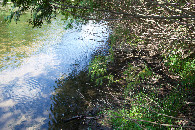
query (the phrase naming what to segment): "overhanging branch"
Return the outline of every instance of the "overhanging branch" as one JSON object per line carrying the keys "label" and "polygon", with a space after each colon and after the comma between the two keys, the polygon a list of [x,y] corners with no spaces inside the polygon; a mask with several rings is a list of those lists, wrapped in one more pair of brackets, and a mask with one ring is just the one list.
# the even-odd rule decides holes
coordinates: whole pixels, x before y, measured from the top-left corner
{"label": "overhanging branch", "polygon": [[[195,19],[195,15],[181,15],[180,13],[180,16],[172,16],[168,17],[162,16],[154,16],[150,15],[150,16],[143,15],[131,14],[123,12],[118,12],[109,10],[99,9],[94,8],[93,10],[95,11],[108,12],[114,14],[118,14],[118,15],[122,14],[128,17],[129,18],[115,18],[111,19],[113,18],[105,19],[100,19],[86,18],[86,20],[103,20],[107,21],[116,20],[127,20],[133,18],[137,18],[152,19],[184,19],[182,18],[192,19],[194,20]],[[65,7],[65,9],[71,8],[80,9],[87,9],[87,10],[91,9],[90,7],[76,6],[70,5],[66,5],[55,2],[52,2],[52,3]]]}
{"label": "overhanging branch", "polygon": [[103,19],[97,19],[89,18],[85,20],[103,20],[107,21],[116,20],[128,20],[132,18],[137,18],[152,19],[176,19],[189,18],[194,20],[195,18],[195,16],[172,16],[168,17],[160,16],[149,16],[135,15],[131,15],[133,16],[129,15],[128,18],[117,18]]}

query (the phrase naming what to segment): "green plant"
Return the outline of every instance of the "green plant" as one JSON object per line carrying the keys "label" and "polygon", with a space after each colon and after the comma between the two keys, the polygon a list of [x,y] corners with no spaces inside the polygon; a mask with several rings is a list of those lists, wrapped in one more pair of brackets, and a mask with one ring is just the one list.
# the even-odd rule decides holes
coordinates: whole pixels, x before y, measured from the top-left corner
{"label": "green plant", "polygon": [[94,79],[97,85],[101,85],[103,84],[103,80],[106,79],[108,79],[109,83],[109,84],[114,81],[113,79],[113,75],[107,75],[107,63],[108,61],[106,56],[102,56],[98,55],[99,56],[95,56],[95,57],[90,63],[89,68],[88,66],[89,70],[89,75],[91,76],[92,82]]}
{"label": "green plant", "polygon": [[140,70],[140,67],[136,67],[131,65],[130,63],[129,66],[123,73],[125,76],[126,74],[126,79],[127,83],[132,83],[133,81],[133,84],[138,84],[142,82],[142,80],[146,80],[149,79],[152,75],[153,77],[153,72],[145,65],[144,64],[144,69]]}
{"label": "green plant", "polygon": [[183,58],[183,56],[182,52],[175,49],[174,49],[171,54],[170,54],[165,58],[166,60],[166,62],[165,62],[167,66],[168,66],[170,71],[174,74],[180,76],[182,80],[182,83],[185,85],[191,85],[195,83],[194,73],[195,71],[195,59],[191,58]]}
{"label": "green plant", "polygon": [[109,110],[105,112],[108,116],[110,120],[109,121],[110,124],[113,124],[113,128],[116,129],[140,129],[144,128],[151,129],[163,129],[172,128],[173,125],[177,124],[177,122],[181,119],[174,117],[179,113],[177,113],[181,108],[183,100],[184,102],[182,94],[178,93],[170,93],[172,94],[166,96],[163,100],[158,98],[156,94],[155,93],[147,94],[140,92],[141,93],[134,94],[132,98],[128,100],[131,102],[127,103],[132,106],[130,107],[124,108],[116,110]]}
{"label": "green plant", "polygon": [[97,85],[101,85],[103,84],[103,80],[108,80],[108,84],[107,84],[108,86],[112,84],[110,83],[116,82],[118,82],[114,80],[114,76],[112,74],[108,74],[107,69],[108,71],[108,69],[107,65],[113,63],[114,61],[114,56],[113,45],[115,41],[114,37],[112,34],[110,37],[111,42],[110,43],[109,55],[103,55],[103,56],[101,55],[95,56],[93,60],[91,61],[89,67],[88,65],[89,73],[90,77],[91,75],[92,82],[94,79]]}
{"label": "green plant", "polygon": [[125,106],[124,107],[117,110],[109,110],[105,112],[108,116],[109,120],[109,123],[112,124],[114,129],[144,129],[142,128],[151,129],[169,129],[174,128],[173,126],[181,127],[178,125],[183,125],[177,123],[181,120],[180,119],[176,117],[178,116],[178,111],[180,111],[182,107],[185,100],[185,94],[180,90],[178,90],[177,86],[172,92],[167,95],[163,97],[158,96],[158,91],[155,90],[148,92],[145,91],[145,88],[141,89],[140,90],[138,86],[144,81],[148,81],[145,79],[148,79],[154,76],[154,73],[145,65],[143,69],[139,67],[132,66],[130,63],[129,66],[124,72],[126,76],[127,85],[124,92],[125,92],[125,98],[126,100],[123,106]]}

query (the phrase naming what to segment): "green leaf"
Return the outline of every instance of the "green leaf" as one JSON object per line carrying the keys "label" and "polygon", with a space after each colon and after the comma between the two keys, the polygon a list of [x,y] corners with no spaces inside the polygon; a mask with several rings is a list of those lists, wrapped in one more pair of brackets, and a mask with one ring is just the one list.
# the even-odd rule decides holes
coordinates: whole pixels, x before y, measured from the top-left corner
{"label": "green leaf", "polygon": [[93,10],[93,0],[90,0],[90,11],[92,14]]}

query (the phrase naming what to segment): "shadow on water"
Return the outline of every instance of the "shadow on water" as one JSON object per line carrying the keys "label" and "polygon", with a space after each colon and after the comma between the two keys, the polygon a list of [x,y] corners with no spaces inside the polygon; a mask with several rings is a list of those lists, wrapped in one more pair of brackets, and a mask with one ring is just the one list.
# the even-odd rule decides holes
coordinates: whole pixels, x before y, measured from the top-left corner
{"label": "shadow on water", "polygon": [[50,108],[51,111],[50,116],[49,129],[112,129],[106,126],[102,126],[100,123],[100,119],[102,119],[104,115],[98,114],[100,110],[104,110],[110,108],[117,107],[117,104],[113,96],[113,92],[116,91],[111,89],[111,90],[107,87],[100,86],[96,86],[94,82],[92,82],[86,70],[84,71],[80,71],[77,75],[75,70],[73,73],[72,73],[67,77],[63,79],[59,79],[56,81],[55,92],[52,96],[52,104]]}

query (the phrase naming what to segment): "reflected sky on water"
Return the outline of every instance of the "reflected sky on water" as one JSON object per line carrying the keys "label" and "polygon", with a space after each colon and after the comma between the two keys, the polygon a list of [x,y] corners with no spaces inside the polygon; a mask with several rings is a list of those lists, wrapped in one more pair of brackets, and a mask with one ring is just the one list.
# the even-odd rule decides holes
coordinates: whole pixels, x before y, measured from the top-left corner
{"label": "reflected sky on water", "polygon": [[[88,24],[81,26],[81,29],[73,29],[65,31],[64,28],[63,22],[59,20],[55,20],[46,28],[40,29],[43,33],[32,40],[31,45],[26,45],[24,46],[14,47],[9,51],[1,56],[1,58],[9,57],[13,60],[6,62],[1,61],[5,65],[1,68],[0,77],[0,127],[3,129],[25,129],[29,128],[38,129],[48,128],[48,119],[50,104],[51,104],[50,97],[53,91],[53,87],[57,79],[61,77],[65,77],[75,69],[81,70],[87,66],[93,53],[99,49],[105,48],[105,43],[109,35],[107,25],[103,23],[97,24],[91,22]],[[25,53],[32,52],[27,55],[22,57],[19,65],[15,65],[16,61],[9,65],[9,62],[13,62],[14,56],[17,61],[17,55],[9,55],[15,50],[19,50],[22,49]],[[5,44],[7,42],[2,42]]]}

